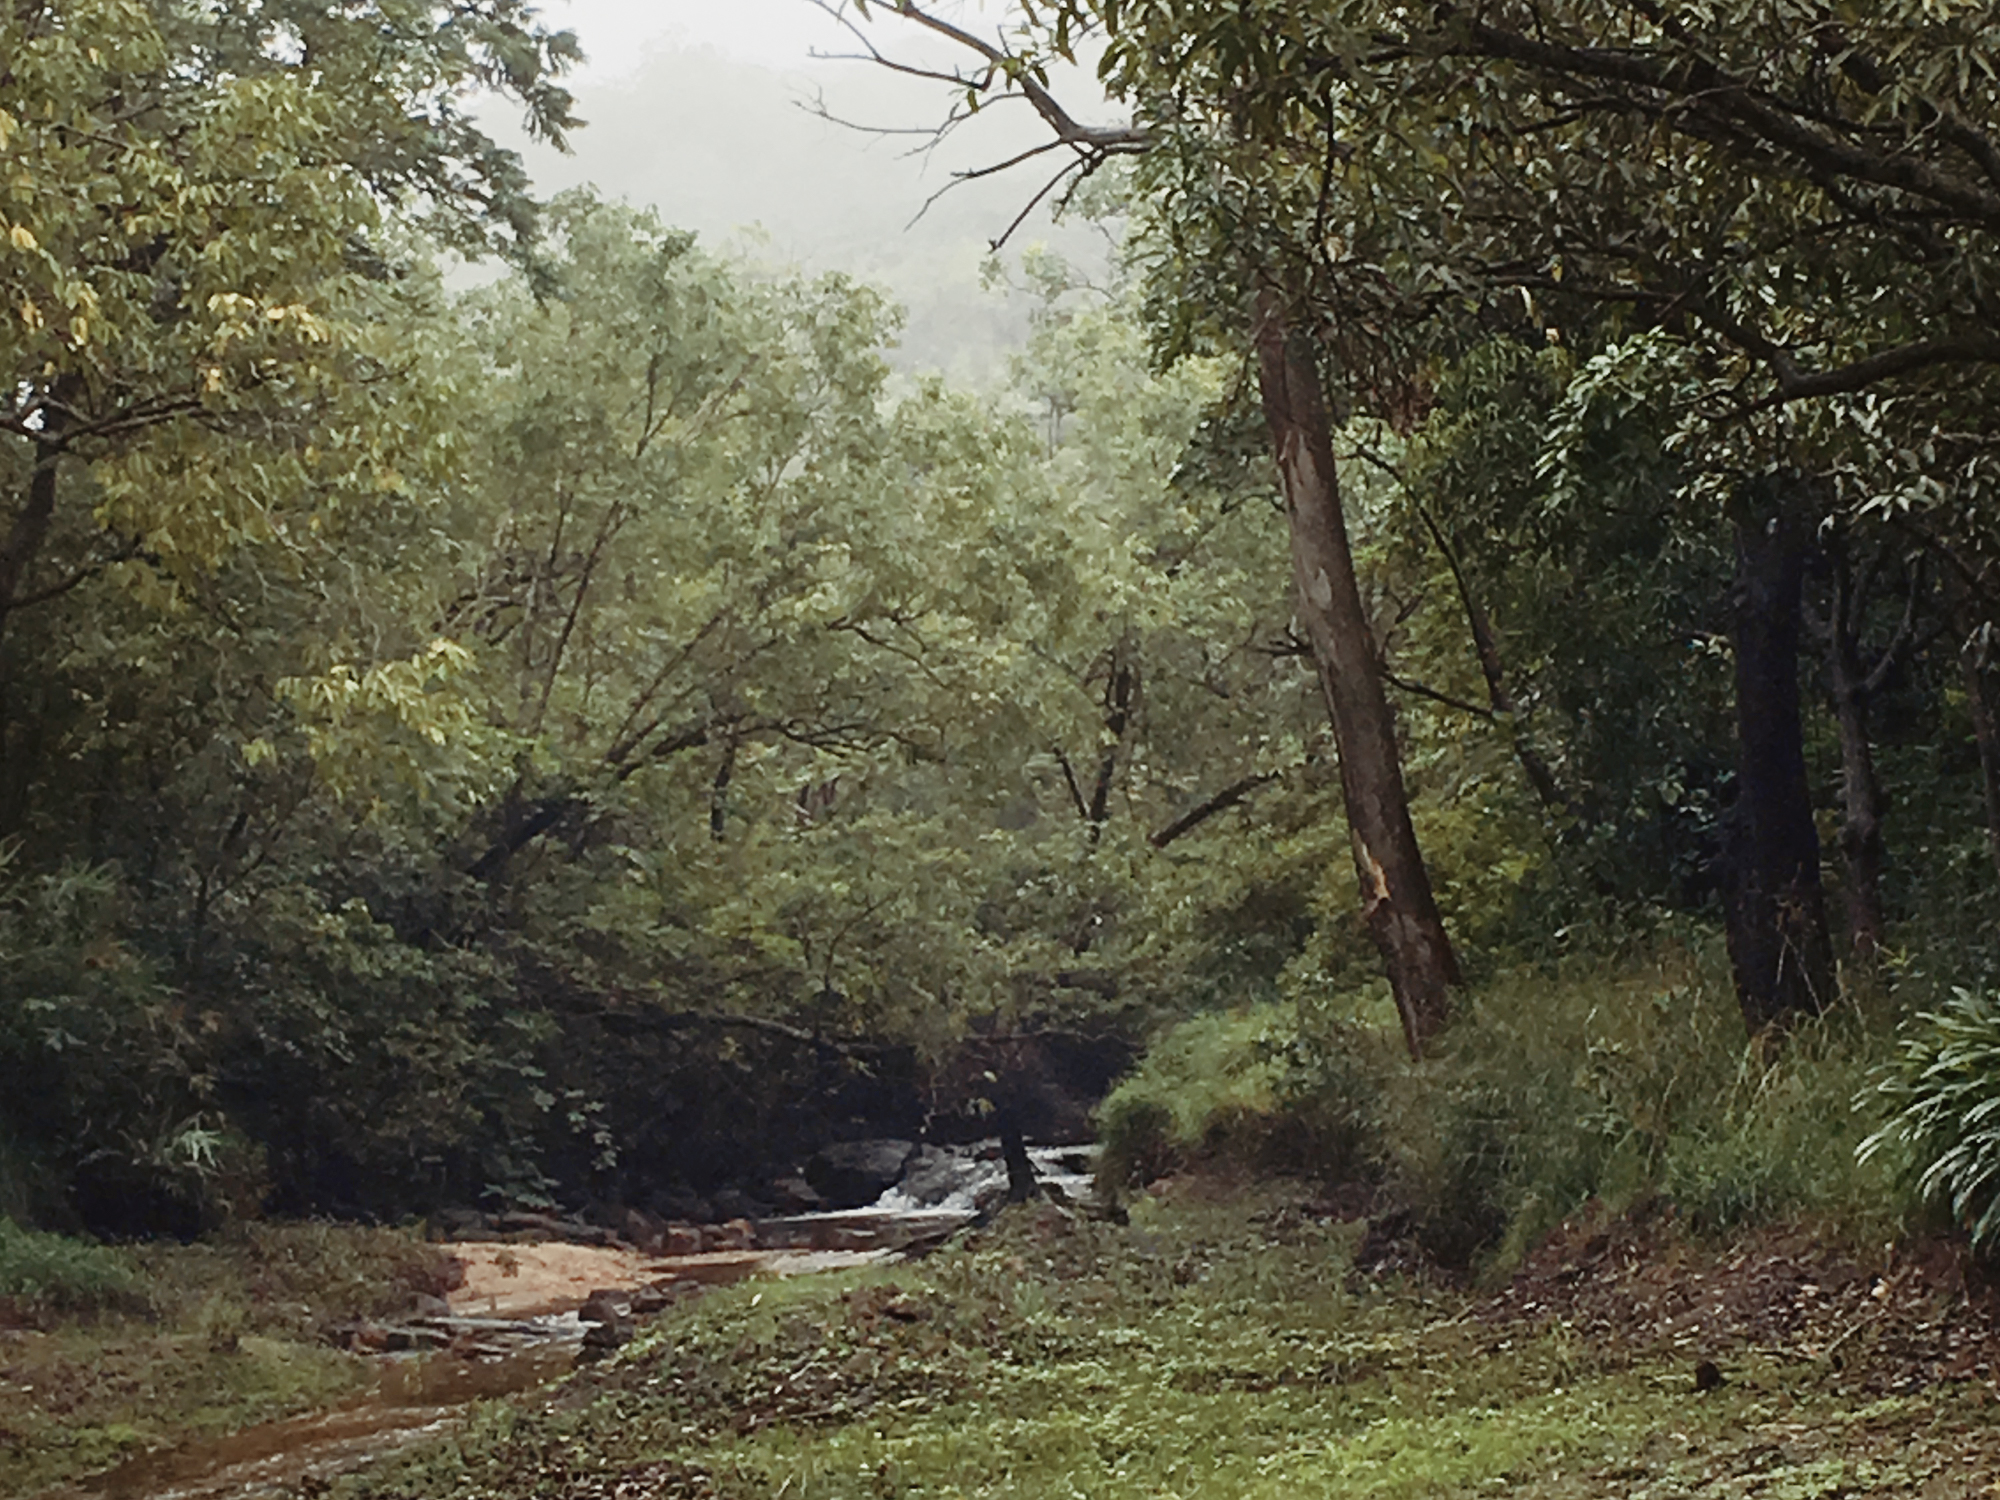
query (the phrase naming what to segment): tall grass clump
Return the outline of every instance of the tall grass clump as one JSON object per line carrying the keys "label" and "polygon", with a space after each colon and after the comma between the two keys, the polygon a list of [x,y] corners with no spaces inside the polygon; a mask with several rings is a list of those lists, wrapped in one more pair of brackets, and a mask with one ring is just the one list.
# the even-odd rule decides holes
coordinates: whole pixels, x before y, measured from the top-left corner
{"label": "tall grass clump", "polygon": [[1890,1117],[1862,1146],[1861,1157],[1916,1169],[1918,1193],[1970,1232],[1975,1249],[1990,1254],[2000,1247],[2000,1005],[1990,993],[1959,990],[1937,1010],[1920,1014],[1903,1029],[1895,1061],[1874,1076],[1863,1099],[1887,1108]]}
{"label": "tall grass clump", "polygon": [[[1884,1042],[1884,1029],[1851,1009],[1800,1025],[1779,1043],[1747,1038],[1719,944],[1688,939],[1637,957],[1579,957],[1553,969],[1507,973],[1467,993],[1433,1057],[1411,1063],[1392,1030],[1331,1006],[1262,1005],[1186,1021],[1168,1033],[1101,1109],[1109,1172],[1142,1176],[1220,1154],[1370,1185],[1376,1201],[1434,1261],[1463,1268],[1511,1265],[1551,1229],[1589,1203],[1615,1212],[1664,1200],[1687,1226],[1704,1234],[1800,1216],[1867,1235],[1900,1218],[1905,1199],[1886,1163],[1856,1156],[1870,1122],[1852,1104]],[[2000,1121],[1995,1121],[1993,1161],[2000,1162]]]}
{"label": "tall grass clump", "polygon": [[1170,1028],[1150,1047],[1137,1069],[1118,1084],[1098,1108],[1099,1132],[1105,1148],[1099,1175],[1114,1189],[1197,1164],[1227,1161],[1273,1171],[1306,1171],[1327,1177],[1366,1173],[1372,1152],[1375,1076],[1384,1044],[1355,1028],[1345,1033],[1343,1047],[1329,1048],[1302,1028],[1294,1005],[1269,1001],[1195,1016]]}
{"label": "tall grass clump", "polygon": [[1531,1248],[1550,1228],[1593,1200],[1615,1211],[1661,1198],[1694,1230],[1711,1233],[1784,1218],[1807,1217],[1869,1233],[1900,1215],[1902,1202],[1889,1173],[1855,1155],[1868,1127],[1851,1102],[1881,1044],[1877,1028],[1851,1010],[1799,1025],[1779,1043],[1748,1039],[1719,946],[1696,941],[1664,947],[1644,959],[1578,959],[1552,973],[1506,975],[1471,996],[1435,1062],[1407,1069],[1390,1095],[1395,1115],[1384,1122],[1385,1165],[1416,1209],[1420,1237],[1454,1260],[1485,1249],[1503,1266]]}
{"label": "tall grass clump", "polygon": [[126,1305],[140,1298],[142,1282],[127,1256],[120,1251],[65,1236],[22,1228],[8,1218],[0,1217],[0,1296],[38,1312],[86,1312]]}

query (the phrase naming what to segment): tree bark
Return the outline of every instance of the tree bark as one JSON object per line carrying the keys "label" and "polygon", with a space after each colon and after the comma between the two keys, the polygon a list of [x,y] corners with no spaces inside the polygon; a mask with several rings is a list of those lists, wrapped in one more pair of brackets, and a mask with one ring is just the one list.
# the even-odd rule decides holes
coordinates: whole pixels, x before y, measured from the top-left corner
{"label": "tree bark", "polygon": [[1739,1003],[1752,1035],[1780,1028],[1800,1014],[1817,1014],[1833,997],[1833,966],[1820,873],[1820,848],[1807,779],[1799,679],[1799,655],[1807,532],[1780,494],[1756,494],[1747,489],[1737,497],[1733,517],[1737,549],[1737,575],[1732,597],[1739,752],[1737,793],[1731,821],[1727,938]]}
{"label": "tree bark", "polygon": [[1852,689],[1853,679],[1837,673],[1832,695],[1841,756],[1842,822],[1839,839],[1844,868],[1844,899],[1850,948],[1859,959],[1871,959],[1883,946],[1886,924],[1880,886],[1887,853],[1882,830],[1884,797],[1875,768],[1869,731],[1867,698]]}
{"label": "tree bark", "polygon": [[1960,651],[1960,669],[1980,763],[1988,848],[1996,873],[2000,873],[2000,718],[1996,717],[1988,671],[1988,634],[1983,626]]}
{"label": "tree bark", "polygon": [[11,616],[28,596],[31,571],[45,544],[52,526],[58,498],[59,469],[63,456],[60,438],[67,421],[67,410],[58,401],[45,408],[43,436],[20,508],[0,542],[0,763],[10,772],[0,790],[0,835],[21,826],[31,761],[16,723],[19,699],[7,636]]}
{"label": "tree bark", "polygon": [[1910,642],[1921,579],[1912,573],[1908,603],[1900,626],[1871,670],[1863,660],[1862,632],[1873,570],[1856,572],[1837,534],[1825,543],[1833,587],[1823,633],[1827,649],[1828,683],[1841,753],[1843,818],[1839,840],[1845,871],[1844,894],[1850,947],[1856,957],[1868,961],[1881,950],[1887,930],[1880,885],[1887,856],[1883,830],[1886,801],[1875,766],[1868,720],[1871,704]]}
{"label": "tree bark", "polygon": [[1091,843],[1098,843],[1109,817],[1111,797],[1122,757],[1126,750],[1139,692],[1140,677],[1134,638],[1128,633],[1112,651],[1104,697],[1105,716],[1105,742],[1093,791],[1086,810]]}
{"label": "tree bark", "polygon": [[1027,1202],[1041,1194],[1041,1186],[1027,1151],[1018,1115],[1010,1103],[998,1109],[996,1122],[1002,1146],[1003,1159],[1007,1169],[1008,1183],[1007,1201],[1011,1204]]}
{"label": "tree bark", "polygon": [[1291,327],[1284,298],[1273,288],[1259,295],[1256,341],[1262,402],[1269,425],[1289,521],[1300,617],[1311,645],[1332,721],[1366,927],[1381,953],[1412,1055],[1420,1057],[1426,1043],[1444,1027],[1450,1012],[1449,992],[1462,976],[1438,910],[1413,827],[1377,644],[1360,595],[1340,501],[1328,412],[1313,351]]}

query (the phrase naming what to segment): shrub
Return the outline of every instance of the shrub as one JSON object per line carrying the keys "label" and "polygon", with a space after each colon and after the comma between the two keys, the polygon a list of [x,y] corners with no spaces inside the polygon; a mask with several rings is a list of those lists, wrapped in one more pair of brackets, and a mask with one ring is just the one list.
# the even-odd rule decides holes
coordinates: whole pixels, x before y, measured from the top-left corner
{"label": "shrub", "polygon": [[1415,1064],[1404,1056],[1383,1004],[1370,1004],[1371,1026],[1331,1001],[1301,1010],[1273,1004],[1201,1017],[1170,1030],[1100,1109],[1107,1175],[1118,1183],[1219,1154],[1326,1178],[1366,1182],[1401,1213],[1418,1247],[1438,1264],[1509,1266],[1557,1224],[1594,1199],[1615,1211],[1664,1195],[1695,1230],[1709,1232],[1803,1214],[1870,1234],[1900,1215],[1903,1199],[1884,1166],[1855,1157],[1865,1125],[1849,1106],[1880,1035],[1850,1012],[1800,1026],[1775,1054],[1748,1043],[1719,944],[1696,939],[1621,958],[1577,957],[1551,970],[1519,969],[1469,991],[1435,1056]]}
{"label": "shrub", "polygon": [[1885,1103],[1893,1113],[1886,1123],[1864,1142],[1858,1154],[1863,1159],[1904,1157],[1921,1171],[1916,1184],[1925,1200],[1948,1210],[1955,1221],[1970,1230],[1975,1248],[1989,1253],[2000,1245],[2000,1004],[1990,994],[1959,990],[1940,1009],[1919,1015],[1903,1029],[1896,1061],[1879,1073],[1864,1100]]}
{"label": "shrub", "polygon": [[112,1249],[63,1236],[24,1229],[7,1218],[0,1218],[0,1295],[36,1311],[85,1312],[127,1303],[138,1297],[141,1282],[126,1256]]}
{"label": "shrub", "polygon": [[1149,1179],[1199,1160],[1231,1159],[1270,1169],[1338,1176],[1363,1169],[1370,1114],[1368,1071],[1353,1065],[1368,1041],[1356,1030],[1343,1048],[1326,1038],[1311,1043],[1303,1035],[1293,1006],[1267,1002],[1197,1016],[1169,1028],[1099,1106],[1098,1122],[1105,1149],[1100,1176],[1113,1188]]}

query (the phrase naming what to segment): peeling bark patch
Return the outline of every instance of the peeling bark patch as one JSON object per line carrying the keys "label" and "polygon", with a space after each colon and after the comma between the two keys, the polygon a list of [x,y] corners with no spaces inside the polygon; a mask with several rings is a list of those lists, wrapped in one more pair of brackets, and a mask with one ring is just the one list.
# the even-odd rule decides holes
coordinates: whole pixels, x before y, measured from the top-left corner
{"label": "peeling bark patch", "polygon": [[1372,917],[1377,908],[1389,901],[1390,893],[1384,868],[1364,845],[1358,848],[1364,883],[1364,915]]}

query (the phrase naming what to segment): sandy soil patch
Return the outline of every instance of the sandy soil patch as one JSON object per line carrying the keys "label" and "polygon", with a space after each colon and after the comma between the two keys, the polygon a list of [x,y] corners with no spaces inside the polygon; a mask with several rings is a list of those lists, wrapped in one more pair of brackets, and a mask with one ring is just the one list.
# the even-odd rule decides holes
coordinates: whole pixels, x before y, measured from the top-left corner
{"label": "sandy soil patch", "polygon": [[680,1257],[657,1257],[630,1250],[553,1243],[530,1244],[466,1242],[449,1247],[465,1268],[465,1281],[448,1299],[452,1312],[460,1316],[522,1318],[576,1309],[596,1290],[627,1291],[670,1280],[723,1284],[757,1274],[796,1275],[866,1264],[883,1257],[886,1252],[789,1251],[723,1251]]}

